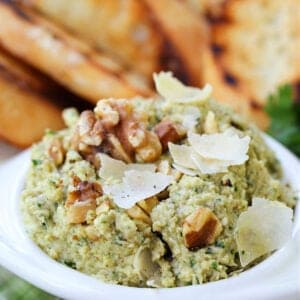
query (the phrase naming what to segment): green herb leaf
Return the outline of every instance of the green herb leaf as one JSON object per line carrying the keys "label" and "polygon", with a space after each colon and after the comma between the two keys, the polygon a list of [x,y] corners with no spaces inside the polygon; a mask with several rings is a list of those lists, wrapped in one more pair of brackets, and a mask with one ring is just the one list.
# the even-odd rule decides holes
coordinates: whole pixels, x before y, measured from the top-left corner
{"label": "green herb leaf", "polygon": [[32,164],[35,166],[40,165],[42,162],[42,160],[34,159],[32,159]]}
{"label": "green herb leaf", "polygon": [[265,107],[265,110],[268,114],[271,120],[270,126],[268,130],[268,133],[287,147],[297,155],[300,156],[300,103],[293,102],[293,93],[291,85],[285,85],[280,87],[279,87],[276,93],[269,96],[268,101]]}
{"label": "green herb leaf", "polygon": [[217,272],[218,270],[218,263],[215,261],[214,260],[211,264],[212,269],[216,270]]}

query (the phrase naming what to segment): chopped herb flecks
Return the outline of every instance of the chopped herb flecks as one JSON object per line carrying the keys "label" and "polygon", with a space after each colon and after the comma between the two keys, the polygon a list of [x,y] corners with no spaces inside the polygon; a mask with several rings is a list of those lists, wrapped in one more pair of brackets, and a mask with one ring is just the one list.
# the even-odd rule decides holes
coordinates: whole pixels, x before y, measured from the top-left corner
{"label": "chopped herb flecks", "polygon": [[224,248],[225,246],[223,241],[221,241],[217,240],[215,244],[216,247]]}
{"label": "chopped herb flecks", "polygon": [[190,259],[190,266],[193,267],[194,267],[194,266],[196,263],[195,259],[196,258],[192,257]]}
{"label": "chopped herb flecks", "polygon": [[76,270],[76,263],[72,261],[63,261],[64,264],[69,267]]}
{"label": "chopped herb flecks", "polygon": [[218,263],[215,261],[214,260],[211,264],[212,269],[216,270],[217,272],[218,270]]}
{"label": "chopped herb flecks", "polygon": [[32,159],[32,162],[33,166],[36,166],[41,164],[42,162],[42,160],[34,159]]}
{"label": "chopped herb flecks", "polygon": [[56,134],[56,131],[50,129],[46,129],[45,134],[48,135],[52,135]]}
{"label": "chopped herb flecks", "polygon": [[212,254],[213,253],[213,249],[211,247],[207,247],[207,249],[205,251],[206,254]]}

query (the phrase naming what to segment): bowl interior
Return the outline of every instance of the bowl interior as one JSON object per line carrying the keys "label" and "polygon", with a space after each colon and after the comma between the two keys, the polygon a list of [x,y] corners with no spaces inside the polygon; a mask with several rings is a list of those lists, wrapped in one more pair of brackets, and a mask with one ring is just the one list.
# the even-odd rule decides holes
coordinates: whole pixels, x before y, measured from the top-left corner
{"label": "bowl interior", "polygon": [[[19,208],[20,194],[23,188],[24,180],[30,161],[30,154],[27,150],[0,167],[0,187],[2,191],[0,217],[0,264],[39,287],[57,296],[69,299],[112,299],[119,297],[126,299],[154,299],[183,299],[183,297],[196,297],[202,299],[213,296],[217,299],[232,299],[232,297],[243,297],[243,299],[277,299],[282,293],[284,297],[298,293],[297,286],[297,279],[299,267],[299,260],[297,252],[297,245],[300,241],[300,209],[298,204],[296,209],[293,233],[293,238],[287,245],[253,268],[235,277],[201,285],[168,289],[134,288],[107,284],[58,263],[47,256],[29,239],[24,229]],[[299,160],[277,142],[265,135],[265,140],[276,153],[284,168],[284,180],[290,183],[300,197],[300,183],[299,178],[300,168]],[[275,285],[277,289],[274,295],[274,289]]]}

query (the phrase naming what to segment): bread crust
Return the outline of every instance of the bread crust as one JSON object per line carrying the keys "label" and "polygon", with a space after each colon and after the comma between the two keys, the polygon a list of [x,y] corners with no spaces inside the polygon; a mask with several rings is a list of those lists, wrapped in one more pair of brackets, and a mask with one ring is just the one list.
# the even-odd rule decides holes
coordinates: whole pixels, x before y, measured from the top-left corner
{"label": "bread crust", "polygon": [[61,115],[62,108],[58,105],[52,102],[51,96],[46,96],[49,92],[49,84],[45,84],[43,80],[33,76],[32,70],[25,65],[12,58],[0,48],[0,136],[4,139],[16,146],[24,148],[39,140],[43,135],[46,128],[56,130],[63,127],[63,123]]}
{"label": "bread crust", "polygon": [[222,22],[213,24],[213,33],[212,38],[214,44],[218,45],[220,52],[217,58],[222,68],[233,77],[234,77],[246,97],[250,99],[253,105],[262,107],[265,104],[269,94],[275,91],[278,86],[287,83],[291,84],[300,80],[300,8],[299,1],[295,0],[280,1],[266,0],[228,0],[224,6]]}
{"label": "bread crust", "polygon": [[105,54],[96,52],[91,48],[48,21],[31,11],[24,8],[20,9],[16,6],[8,5],[0,1],[0,44],[5,48],[16,56],[48,75],[71,91],[95,104],[100,98],[113,97],[125,97],[129,98],[139,95],[147,96],[151,93],[148,88],[132,74],[127,72],[115,63],[110,60]]}
{"label": "bread crust", "polygon": [[158,1],[146,0],[145,1],[160,24],[167,38],[177,51],[179,57],[188,72],[189,84],[197,86],[202,86],[209,82],[213,87],[213,95],[217,101],[230,106],[245,117],[255,122],[263,129],[267,127],[268,123],[268,119],[266,115],[258,105],[252,105],[251,100],[239,86],[235,86],[228,84],[224,77],[224,71],[214,55],[211,45],[211,36],[210,29],[204,18],[191,11],[183,2],[171,0],[162,0]]}
{"label": "bread crust", "polygon": [[79,38],[100,49],[102,49],[110,53],[126,67],[139,72],[149,78],[151,77],[153,72],[157,71],[159,67],[159,60],[162,49],[162,39],[160,34],[153,25],[148,12],[144,6],[143,1],[137,0],[128,0],[124,1],[112,0],[26,0],[20,1],[36,9],[52,20],[74,32]]}

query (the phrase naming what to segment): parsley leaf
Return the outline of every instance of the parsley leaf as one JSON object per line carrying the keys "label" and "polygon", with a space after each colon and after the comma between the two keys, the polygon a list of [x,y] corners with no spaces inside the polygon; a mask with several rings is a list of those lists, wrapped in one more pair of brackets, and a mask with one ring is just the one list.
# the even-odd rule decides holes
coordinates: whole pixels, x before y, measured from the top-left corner
{"label": "parsley leaf", "polygon": [[293,91],[291,85],[285,85],[278,88],[277,92],[269,96],[268,101],[265,107],[265,110],[268,114],[271,120],[270,126],[268,130],[268,133],[283,144],[297,155],[300,156],[300,103],[294,102],[293,99]]}

